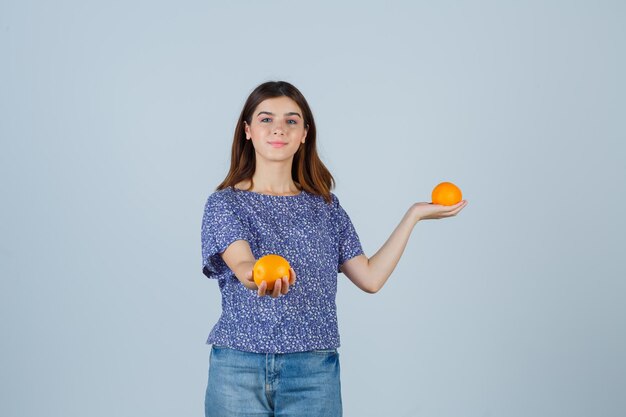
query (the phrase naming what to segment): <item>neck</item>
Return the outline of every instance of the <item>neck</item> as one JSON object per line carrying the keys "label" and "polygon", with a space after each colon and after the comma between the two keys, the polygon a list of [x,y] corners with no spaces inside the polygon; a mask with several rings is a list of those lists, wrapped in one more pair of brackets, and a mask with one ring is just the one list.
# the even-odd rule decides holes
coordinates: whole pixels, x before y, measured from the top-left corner
{"label": "neck", "polygon": [[252,178],[253,182],[253,191],[277,194],[289,194],[298,193],[299,189],[294,181],[291,177],[291,164],[259,164],[256,168],[255,172]]}

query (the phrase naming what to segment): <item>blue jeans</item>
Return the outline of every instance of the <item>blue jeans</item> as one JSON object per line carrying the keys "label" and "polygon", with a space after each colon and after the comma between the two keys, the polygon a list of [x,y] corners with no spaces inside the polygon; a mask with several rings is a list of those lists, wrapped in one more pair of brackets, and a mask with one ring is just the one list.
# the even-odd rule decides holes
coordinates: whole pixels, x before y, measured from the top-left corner
{"label": "blue jeans", "polygon": [[210,353],[208,382],[205,399],[205,417],[266,416],[264,417],[342,417],[339,354],[336,349],[277,354],[251,353],[213,345]]}

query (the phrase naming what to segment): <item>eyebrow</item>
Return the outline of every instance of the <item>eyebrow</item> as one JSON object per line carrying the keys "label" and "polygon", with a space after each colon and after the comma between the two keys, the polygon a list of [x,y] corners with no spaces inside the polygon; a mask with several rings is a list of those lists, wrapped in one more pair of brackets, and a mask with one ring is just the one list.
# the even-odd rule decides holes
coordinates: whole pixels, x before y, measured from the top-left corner
{"label": "eyebrow", "polygon": [[[302,118],[302,117],[299,113],[295,112],[289,112],[284,114],[286,115],[284,116],[290,116],[294,115],[299,117]],[[267,111],[262,111],[257,114],[257,116],[258,116],[262,114],[267,114],[273,116],[275,114]]]}

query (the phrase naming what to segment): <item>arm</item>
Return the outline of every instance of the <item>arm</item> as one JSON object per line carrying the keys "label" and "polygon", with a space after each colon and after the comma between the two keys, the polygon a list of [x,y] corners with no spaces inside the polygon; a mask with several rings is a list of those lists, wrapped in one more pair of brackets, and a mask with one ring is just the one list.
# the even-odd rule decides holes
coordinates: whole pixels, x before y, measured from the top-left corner
{"label": "arm", "polygon": [[416,203],[411,206],[391,235],[379,250],[369,259],[364,255],[357,256],[343,263],[340,268],[343,273],[358,287],[367,293],[376,293],[381,289],[395,268],[405,248],[414,227],[418,221],[428,219],[437,219],[456,215],[468,202],[462,201],[455,206],[444,206],[425,203]]}

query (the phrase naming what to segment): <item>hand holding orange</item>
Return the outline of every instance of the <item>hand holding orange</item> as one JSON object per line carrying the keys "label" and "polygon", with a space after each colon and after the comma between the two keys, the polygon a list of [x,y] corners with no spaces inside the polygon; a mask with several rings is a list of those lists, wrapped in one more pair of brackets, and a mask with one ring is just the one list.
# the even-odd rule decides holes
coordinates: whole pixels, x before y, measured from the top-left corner
{"label": "hand holding orange", "polygon": [[454,205],[458,203],[462,200],[462,193],[459,187],[454,184],[450,182],[442,182],[435,187],[432,192],[432,203],[446,206],[450,206]]}
{"label": "hand holding orange", "polygon": [[288,261],[280,255],[274,254],[268,254],[258,259],[253,268],[253,278],[258,287],[261,285],[262,281],[266,281],[267,285],[267,290],[272,290],[274,287],[274,282],[281,279],[283,277],[290,277],[290,265]]}
{"label": "hand holding orange", "polygon": [[462,194],[460,189],[455,184],[448,182],[442,182],[435,187],[432,192],[432,203],[422,202],[414,203],[409,210],[409,215],[416,222],[429,219],[438,219],[455,216],[469,203],[465,200],[462,200]]}

